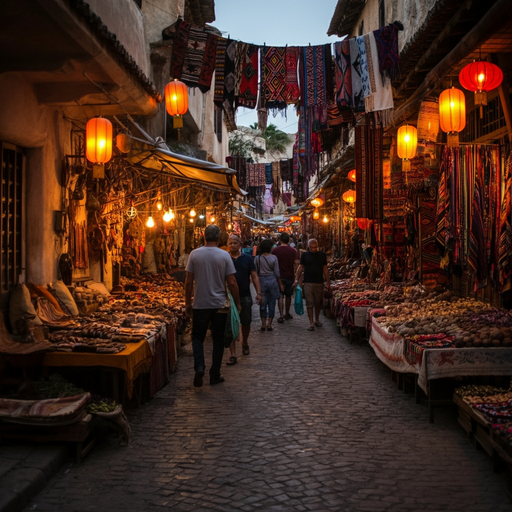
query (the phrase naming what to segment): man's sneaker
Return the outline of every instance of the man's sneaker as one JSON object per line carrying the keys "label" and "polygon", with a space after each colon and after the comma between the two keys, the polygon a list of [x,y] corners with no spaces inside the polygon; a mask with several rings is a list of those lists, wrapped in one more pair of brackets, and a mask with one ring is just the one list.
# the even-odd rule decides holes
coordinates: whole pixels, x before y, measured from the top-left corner
{"label": "man's sneaker", "polygon": [[201,387],[203,384],[203,380],[204,372],[205,374],[204,368],[198,368],[195,373],[195,375],[193,383],[194,387]]}
{"label": "man's sneaker", "polygon": [[221,376],[218,377],[210,378],[210,385],[215,385],[221,383],[223,383],[225,380],[225,378]]}

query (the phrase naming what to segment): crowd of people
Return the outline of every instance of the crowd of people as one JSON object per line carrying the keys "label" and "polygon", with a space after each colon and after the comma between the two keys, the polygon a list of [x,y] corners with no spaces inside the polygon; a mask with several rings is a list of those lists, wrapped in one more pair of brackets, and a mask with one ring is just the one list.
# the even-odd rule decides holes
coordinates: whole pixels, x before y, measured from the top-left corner
{"label": "crowd of people", "polygon": [[293,296],[298,286],[303,290],[310,325],[308,331],[322,327],[319,316],[322,306],[325,289],[330,290],[330,284],[326,253],[319,249],[318,240],[311,238],[297,242],[286,232],[281,233],[278,240],[260,237],[254,240],[243,241],[235,234],[221,236],[221,229],[213,224],[206,227],[204,235],[205,245],[190,252],[186,264],[185,298],[187,314],[192,320],[192,343],[194,359],[194,387],[202,387],[206,366],[203,347],[208,328],[210,328],[213,341],[212,362],[209,372],[210,386],[224,382],[221,370],[225,338],[226,322],[230,322],[230,308],[236,308],[240,319],[241,331],[238,339],[233,339],[229,347],[230,355],[226,365],[237,364],[237,343],[241,343],[242,355],[250,355],[250,349],[248,341],[251,329],[253,300],[251,292],[251,283],[256,291],[255,301],[259,306],[261,331],[272,331],[277,306],[279,314],[276,322],[281,323],[294,319],[290,311]]}

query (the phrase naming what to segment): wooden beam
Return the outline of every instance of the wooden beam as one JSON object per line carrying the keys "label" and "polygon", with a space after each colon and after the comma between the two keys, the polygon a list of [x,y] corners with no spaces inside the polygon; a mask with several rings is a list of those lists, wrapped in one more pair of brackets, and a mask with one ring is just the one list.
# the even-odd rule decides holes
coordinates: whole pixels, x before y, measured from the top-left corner
{"label": "wooden beam", "polygon": [[457,46],[428,73],[422,84],[410,98],[407,102],[395,110],[392,124],[386,129],[390,129],[398,125],[418,110],[422,100],[439,85],[447,74],[451,71],[452,67],[456,65],[469,54],[474,51],[488,39],[492,35],[497,32],[509,22],[512,16],[512,12],[510,9],[510,0],[497,0],[477,24],[461,40]]}

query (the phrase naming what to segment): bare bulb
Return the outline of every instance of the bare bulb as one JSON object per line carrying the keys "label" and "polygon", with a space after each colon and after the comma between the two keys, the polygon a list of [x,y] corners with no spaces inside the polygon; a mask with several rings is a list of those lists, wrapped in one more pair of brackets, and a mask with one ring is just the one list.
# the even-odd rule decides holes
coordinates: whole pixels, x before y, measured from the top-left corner
{"label": "bare bulb", "polygon": [[156,225],[155,224],[154,220],[152,216],[149,216],[148,221],[147,219],[146,225],[147,227],[152,228]]}
{"label": "bare bulb", "polygon": [[196,215],[196,213],[194,209],[191,209],[189,213],[190,217],[195,217]]}
{"label": "bare bulb", "polygon": [[163,220],[166,222],[169,222],[171,220],[171,216],[170,212],[165,212],[163,216]]}
{"label": "bare bulb", "polygon": [[213,224],[215,221],[215,217],[211,217],[210,220],[211,223]]}

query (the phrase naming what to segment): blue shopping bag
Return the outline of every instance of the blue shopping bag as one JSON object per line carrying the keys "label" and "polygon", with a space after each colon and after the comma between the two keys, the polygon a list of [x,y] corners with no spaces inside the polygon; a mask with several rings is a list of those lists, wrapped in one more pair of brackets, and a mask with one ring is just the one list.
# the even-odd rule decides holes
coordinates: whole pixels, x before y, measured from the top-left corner
{"label": "blue shopping bag", "polygon": [[295,313],[298,315],[303,315],[304,313],[303,299],[302,292],[300,285],[297,285],[295,293],[295,298],[294,305]]}

